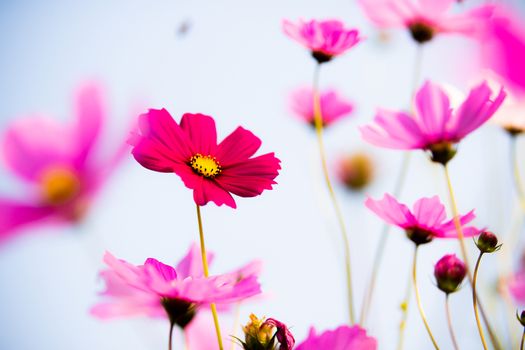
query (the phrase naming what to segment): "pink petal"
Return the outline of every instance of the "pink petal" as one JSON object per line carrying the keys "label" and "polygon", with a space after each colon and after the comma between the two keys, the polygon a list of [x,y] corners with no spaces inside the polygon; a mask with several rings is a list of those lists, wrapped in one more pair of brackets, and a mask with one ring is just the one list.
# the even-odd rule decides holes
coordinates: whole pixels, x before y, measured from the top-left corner
{"label": "pink petal", "polygon": [[414,17],[414,5],[410,4],[411,1],[401,0],[358,0],[358,2],[368,18],[376,25],[382,27],[401,27]]}
{"label": "pink petal", "polygon": [[194,151],[203,155],[213,155],[217,146],[217,137],[214,119],[206,115],[185,113],[181,120],[180,127],[184,130],[194,147]]}
{"label": "pink petal", "polygon": [[369,196],[365,202],[365,206],[371,210],[377,215],[385,221],[390,224],[403,228],[409,227],[415,223],[415,218],[410,212],[407,206],[398,202],[395,198],[388,194],[385,194],[382,200],[374,200],[371,198]]}
{"label": "pink petal", "polygon": [[39,223],[50,218],[55,212],[55,208],[48,206],[43,206],[36,204],[25,203],[9,199],[0,198],[0,242],[2,243],[6,240],[13,237],[19,230],[26,226]]}
{"label": "pink petal", "polygon": [[195,203],[201,206],[205,205],[210,201],[214,202],[218,207],[224,204],[232,208],[236,208],[236,204],[233,198],[229,192],[223,188],[217,182],[200,177],[198,184],[194,189],[193,195]]}
{"label": "pink petal", "polygon": [[165,109],[159,110],[150,109],[147,113],[140,116],[139,121],[140,134],[133,134],[130,143],[134,146],[132,153],[136,160],[143,166],[151,170],[162,172],[172,172],[175,165],[187,162],[195,153],[193,145],[186,134],[177,124]]}
{"label": "pink petal", "polygon": [[230,192],[242,197],[253,197],[259,195],[265,190],[272,189],[272,185],[275,184],[274,180],[278,173],[280,160],[275,157],[273,153],[271,153],[248,159],[224,169],[217,180],[221,187]]}
{"label": "pink petal", "polygon": [[520,305],[525,305],[525,271],[519,271],[510,278],[507,285],[509,291],[513,299]]}
{"label": "pink petal", "polygon": [[[202,258],[201,253],[199,247],[196,243],[192,243],[187,253],[184,257],[178,264],[175,269],[181,278],[192,277],[203,277],[203,269]],[[214,254],[208,251],[207,254],[207,260],[209,265],[211,265],[213,260]]]}
{"label": "pink petal", "polygon": [[153,258],[148,258],[144,264],[144,266],[152,267],[155,272],[163,279],[168,282],[170,282],[177,279],[177,274],[176,270],[172,267],[161,262]]}
{"label": "pink petal", "polygon": [[261,140],[251,132],[239,126],[218,145],[215,155],[223,168],[225,168],[233,164],[244,161],[251,157],[257,151],[261,145]]}
{"label": "pink petal", "polygon": [[[450,218],[450,220],[437,227],[436,233],[436,237],[445,238],[458,238],[458,234],[455,225],[454,220]],[[470,227],[465,227],[465,225],[471,222],[475,217],[474,211],[473,210],[460,217],[460,223],[462,228],[462,232],[465,237],[470,237],[478,235],[482,231],[474,227],[468,226]]]}
{"label": "pink petal", "polygon": [[421,8],[425,10],[425,12],[431,15],[437,16],[440,14],[448,11],[456,1],[457,0],[419,0],[419,1]]}
{"label": "pink petal", "polygon": [[[219,348],[215,332],[210,331],[214,326],[213,319],[211,313],[202,311],[204,312],[199,312],[189,325],[185,328],[186,338],[188,342],[187,347],[192,350],[218,350]],[[224,327],[221,321],[224,349],[230,349],[234,341],[230,335],[229,337],[229,329]]]}
{"label": "pink petal", "polygon": [[415,218],[419,225],[430,229],[436,226],[441,224],[446,218],[446,212],[445,208],[437,196],[434,196],[430,198],[422,198],[415,202],[413,214]]}
{"label": "pink petal", "polygon": [[443,133],[447,122],[450,117],[451,113],[449,98],[441,88],[436,84],[427,81],[417,93],[415,101],[417,112],[415,117],[419,120],[418,124],[422,132],[430,138],[439,138]]}

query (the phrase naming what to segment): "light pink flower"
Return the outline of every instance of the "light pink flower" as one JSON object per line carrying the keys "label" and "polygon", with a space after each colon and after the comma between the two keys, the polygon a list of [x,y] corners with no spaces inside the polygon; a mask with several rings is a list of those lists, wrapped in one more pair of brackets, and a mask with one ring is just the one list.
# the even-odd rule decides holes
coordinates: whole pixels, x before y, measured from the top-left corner
{"label": "light pink flower", "polygon": [[[195,350],[219,350],[219,348],[216,334],[213,330],[214,325],[211,313],[203,311],[203,312],[198,313],[188,326],[184,330],[186,337],[187,344],[186,345],[188,349]],[[230,334],[230,331],[223,326],[221,331],[224,348],[229,350],[233,346],[231,342],[236,342]],[[234,348],[239,349],[236,345]],[[224,324],[221,321],[221,326]]]}
{"label": "light pink flower", "polygon": [[306,340],[305,340],[296,347],[296,350],[318,350],[322,349],[331,350],[377,350],[377,342],[374,338],[367,335],[365,330],[357,326],[350,327],[348,326],[341,326],[333,330],[329,330],[318,335],[313,327],[312,327]]}
{"label": "light pink flower", "polygon": [[[328,89],[320,92],[321,115],[322,117],[323,126],[328,126],[340,119],[349,115],[354,109],[353,104],[348,101],[337,93],[337,91],[332,89]],[[305,87],[293,91],[290,98],[292,111],[299,117],[314,127],[314,96],[312,88]]]}
{"label": "light pink flower", "polygon": [[415,100],[415,111],[414,116],[404,112],[398,112],[383,110],[379,110],[372,125],[366,126],[360,129],[362,136],[367,142],[381,147],[397,149],[419,149],[432,151],[433,155],[433,161],[437,161],[434,156],[438,153],[449,148],[486,122],[498,109],[504,100],[506,95],[502,88],[494,100],[490,97],[494,94],[486,82],[474,87],[461,105],[455,109],[451,108],[449,98],[442,87],[427,81],[417,93]]}
{"label": "light pink flower", "polygon": [[136,160],[144,167],[159,172],[174,172],[181,178],[187,188],[192,188],[195,204],[204,205],[211,201],[220,206],[224,204],[236,209],[236,204],[231,193],[241,197],[252,197],[260,195],[263,191],[271,189],[280,168],[280,160],[275,157],[273,152],[252,158],[261,145],[261,140],[248,130],[239,127],[218,144],[215,123],[212,117],[200,114],[184,114],[179,125],[165,109],[158,110],[150,109],[147,113],[140,116],[139,124],[140,132],[132,137],[130,143],[134,145],[132,153]]}
{"label": "light pink flower", "polygon": [[[408,237],[417,244],[429,243],[434,238],[458,238],[453,219],[446,220],[446,212],[445,208],[437,196],[428,198],[424,197],[416,201],[411,212],[407,206],[399,202],[389,194],[385,194],[383,199],[379,200],[375,200],[369,197],[365,202],[365,206],[389,224],[397,226],[405,230]],[[475,218],[475,217],[473,210],[459,218],[463,229],[463,233],[465,237],[474,236],[481,232],[476,227],[463,227]]]}
{"label": "light pink flower", "polygon": [[513,275],[508,281],[507,286],[510,293],[515,302],[521,305],[525,305],[525,271],[523,268]]}
{"label": "light pink flower", "polygon": [[522,18],[516,16],[517,9],[507,8],[500,7],[490,24],[489,28],[481,46],[482,52],[481,56],[489,67],[500,75],[511,85],[514,90],[522,95],[525,94],[525,67],[522,62],[525,62],[525,27]]}
{"label": "light pink flower", "polygon": [[288,20],[283,20],[282,27],[285,34],[302,45],[311,50],[313,57],[320,63],[326,62],[330,60],[334,57],[342,54],[361,41],[358,30],[345,28],[344,24],[338,20],[315,20],[305,21],[301,19],[296,24]]}
{"label": "light pink flower", "polygon": [[[104,319],[109,318],[141,315],[156,317],[184,318],[185,323],[189,322],[198,308],[212,303],[227,304],[245,299],[261,292],[257,277],[259,270],[259,262],[253,262],[234,272],[207,278],[203,277],[202,262],[199,251],[196,245],[192,245],[187,254],[175,268],[164,264],[153,258],[147,259],[143,265],[135,266],[106,253],[104,261],[109,268],[101,272],[101,276],[105,282],[106,290],[101,294],[108,300],[100,303],[92,308],[91,312],[94,316]],[[185,312],[189,313],[189,320],[185,319]]]}
{"label": "light pink flower", "polygon": [[75,103],[76,119],[70,123],[60,123],[53,119],[40,116],[16,120],[8,127],[0,141],[0,156],[9,170],[26,184],[26,192],[17,198],[0,197],[0,242],[10,237],[20,229],[31,224],[44,223],[76,223],[82,219],[94,198],[124,155],[127,147],[124,141],[114,143],[110,153],[102,152],[101,143],[101,135],[106,123],[105,107],[102,98],[101,88],[94,84],[86,84],[78,90]]}
{"label": "light pink flower", "polygon": [[373,23],[382,28],[405,28],[409,29],[413,37],[417,42],[422,43],[429,41],[438,33],[454,33],[472,36],[483,34],[482,27],[487,24],[488,20],[494,12],[494,6],[490,5],[479,6],[460,14],[455,14],[450,11],[456,0],[358,0],[365,13]]}

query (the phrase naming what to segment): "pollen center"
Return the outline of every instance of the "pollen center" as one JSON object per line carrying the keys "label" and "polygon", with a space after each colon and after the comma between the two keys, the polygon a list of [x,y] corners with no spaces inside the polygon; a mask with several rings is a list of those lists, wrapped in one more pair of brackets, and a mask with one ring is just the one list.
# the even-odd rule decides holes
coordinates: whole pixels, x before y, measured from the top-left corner
{"label": "pollen center", "polygon": [[51,169],[44,171],[41,180],[41,188],[44,199],[48,204],[59,205],[69,201],[77,195],[80,189],[80,182],[77,175],[72,170],[61,168],[51,168]]}
{"label": "pollen center", "polygon": [[209,178],[213,178],[219,174],[222,169],[219,163],[216,158],[209,155],[204,156],[200,154],[195,154],[190,160],[190,164],[193,170],[197,173],[205,177]]}

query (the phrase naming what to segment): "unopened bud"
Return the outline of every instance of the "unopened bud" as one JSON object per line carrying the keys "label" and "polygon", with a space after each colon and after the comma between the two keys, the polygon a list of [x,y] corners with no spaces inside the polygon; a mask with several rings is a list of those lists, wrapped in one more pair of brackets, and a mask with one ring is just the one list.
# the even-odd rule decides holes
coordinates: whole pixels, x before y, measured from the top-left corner
{"label": "unopened bud", "polygon": [[497,236],[493,233],[489,231],[483,231],[479,236],[477,242],[476,240],[476,245],[481,252],[484,253],[491,253],[496,251],[500,249],[502,244],[498,245],[498,240]]}
{"label": "unopened bud", "polygon": [[457,258],[455,254],[450,254],[442,257],[436,264],[434,270],[434,275],[436,279],[438,288],[447,294],[455,292],[458,290],[465,277],[467,272],[464,262]]}

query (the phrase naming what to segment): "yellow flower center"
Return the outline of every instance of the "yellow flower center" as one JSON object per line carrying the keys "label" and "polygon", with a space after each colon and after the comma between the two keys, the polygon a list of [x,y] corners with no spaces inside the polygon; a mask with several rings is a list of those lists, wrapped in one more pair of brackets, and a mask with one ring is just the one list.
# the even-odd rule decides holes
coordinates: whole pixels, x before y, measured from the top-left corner
{"label": "yellow flower center", "polygon": [[193,170],[197,173],[205,177],[209,178],[213,178],[219,174],[222,169],[219,163],[216,158],[209,155],[205,156],[199,154],[195,154],[190,160],[190,164]]}
{"label": "yellow flower center", "polygon": [[41,178],[41,187],[44,199],[47,203],[55,205],[63,204],[69,201],[77,195],[80,189],[80,181],[75,173],[68,169],[62,168],[51,168],[51,169],[44,171]]}

